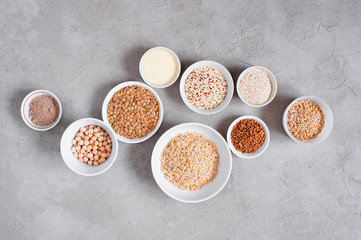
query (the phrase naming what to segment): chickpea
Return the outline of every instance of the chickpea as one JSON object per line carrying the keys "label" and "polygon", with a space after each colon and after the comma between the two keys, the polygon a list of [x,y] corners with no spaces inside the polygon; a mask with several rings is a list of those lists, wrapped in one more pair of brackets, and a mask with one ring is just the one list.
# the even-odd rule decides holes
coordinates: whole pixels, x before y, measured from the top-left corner
{"label": "chickpea", "polygon": [[93,125],[80,128],[75,137],[72,141],[72,145],[71,150],[74,156],[79,159],[79,161],[92,165],[97,166],[102,163],[105,162],[110,155],[112,143],[110,138],[108,134],[100,127],[96,127]]}

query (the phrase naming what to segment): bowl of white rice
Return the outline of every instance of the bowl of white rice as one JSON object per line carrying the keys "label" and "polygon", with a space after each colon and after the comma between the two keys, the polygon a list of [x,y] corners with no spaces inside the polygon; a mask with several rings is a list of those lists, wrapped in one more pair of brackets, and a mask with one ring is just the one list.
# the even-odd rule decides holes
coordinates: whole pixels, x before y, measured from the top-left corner
{"label": "bowl of white rice", "polygon": [[162,135],[157,142],[153,150],[151,164],[154,178],[161,190],[170,197],[181,202],[194,203],[205,201],[213,197],[221,191],[227,182],[230,176],[232,165],[232,157],[226,141],[216,130],[206,125],[198,123],[184,123],[171,128]]}
{"label": "bowl of white rice", "polygon": [[243,102],[247,105],[253,107],[261,107],[265,106],[271,102],[274,98],[277,92],[277,82],[275,77],[271,71],[263,67],[258,66],[254,66],[246,69],[241,73],[237,81],[236,87],[238,95]]}

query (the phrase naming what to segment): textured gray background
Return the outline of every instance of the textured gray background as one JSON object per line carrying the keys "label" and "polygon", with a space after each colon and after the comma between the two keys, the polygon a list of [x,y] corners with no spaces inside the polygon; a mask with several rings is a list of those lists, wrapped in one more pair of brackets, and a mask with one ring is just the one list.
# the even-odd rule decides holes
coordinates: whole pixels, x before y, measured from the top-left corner
{"label": "textured gray background", "polygon": [[[203,239],[207,237],[214,239],[361,239],[361,119],[361,4],[357,1],[299,1],[291,2],[252,1],[240,3],[236,1],[80,1],[26,1],[0,0],[0,110],[0,239],[163,239]],[[156,90],[164,101],[165,114],[163,123],[156,135],[144,143],[131,145],[121,143],[117,161],[109,171],[97,177],[82,177],[69,170],[63,162],[59,152],[59,143],[63,131],[72,121],[85,117],[101,118],[101,105],[108,91],[114,86],[124,81],[133,80],[142,81],[137,67],[141,56],[148,48],[161,45],[172,49],[180,56],[183,70],[193,62],[206,59],[217,61],[227,67],[235,80],[244,68],[253,65],[265,66],[274,72],[279,84],[279,93],[271,104],[260,109],[249,108],[235,95],[229,107],[221,113],[211,116],[201,116],[190,111],[183,103],[179,94],[179,82],[166,89]],[[271,142],[266,152],[258,159],[246,160],[235,157],[231,177],[225,188],[214,199],[198,204],[184,204],[167,197],[158,187],[153,179],[150,166],[151,153],[156,140],[169,128],[182,122],[197,121],[212,126],[224,136],[229,125],[237,116],[255,114],[267,123],[271,132]],[[286,106],[295,98],[307,94],[315,95],[327,100],[334,113],[334,129],[326,141],[316,146],[297,145],[283,131],[281,117]],[[32,130],[23,123],[19,112],[21,101],[27,93],[36,89],[46,89],[54,92],[63,103],[63,119],[53,130],[41,133]]]}

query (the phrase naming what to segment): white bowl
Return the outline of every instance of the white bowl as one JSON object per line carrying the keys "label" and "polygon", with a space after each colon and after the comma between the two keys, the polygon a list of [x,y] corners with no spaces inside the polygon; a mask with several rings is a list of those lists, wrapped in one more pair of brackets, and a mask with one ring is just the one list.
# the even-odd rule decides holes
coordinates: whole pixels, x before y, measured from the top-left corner
{"label": "white bowl", "polygon": [[[62,135],[60,146],[61,155],[66,165],[73,171],[81,175],[88,176],[94,176],[102,173],[109,169],[113,164],[117,157],[118,149],[118,143],[114,133],[109,126],[108,126],[103,122],[97,119],[93,118],[84,118],[76,121],[69,125]],[[97,166],[91,166],[81,161],[73,155],[71,150],[72,146],[72,141],[80,128],[89,125],[93,125],[98,126],[104,129],[109,135],[112,141],[112,148],[111,153],[107,160],[101,164]]]}
{"label": "white bowl", "polygon": [[[154,147],[151,160],[152,172],[156,182],[163,191],[165,193],[172,198],[179,201],[189,203],[193,203],[205,201],[213,197],[222,190],[229,179],[232,167],[232,156],[225,140],[216,130],[206,125],[198,123],[184,123],[169,129],[161,136]],[[166,180],[161,170],[161,155],[163,150],[167,145],[171,139],[181,133],[185,133],[186,132],[196,132],[202,135],[214,143],[217,149],[219,156],[218,174],[212,181],[199,190],[195,191],[182,190],[172,184]]]}
{"label": "white bowl", "polygon": [[[148,139],[156,133],[156,132],[159,128],[162,122],[163,116],[163,107],[162,102],[160,98],[156,92],[150,87],[146,84],[134,81],[129,81],[120,84],[114,87],[107,95],[103,103],[102,110],[102,117],[104,122],[114,131],[116,138],[120,141],[127,143],[139,143],[144,141]],[[114,94],[116,92],[125,87],[130,86],[134,86],[134,85],[142,87],[147,89],[152,92],[159,104],[159,118],[156,127],[149,133],[144,137],[133,139],[126,138],[116,133],[115,132],[112,128],[107,118],[107,106],[109,102]]]}
{"label": "white bowl", "polygon": [[[273,100],[277,93],[277,82],[275,77],[270,70],[267,69],[263,67],[258,66],[254,66],[246,69],[242,72],[238,78],[236,86],[237,90],[237,93],[239,97],[243,102],[249,106],[254,107],[261,107],[265,106],[271,102]],[[271,81],[272,89],[271,95],[267,101],[265,103],[261,104],[252,104],[246,101],[243,97],[240,91],[240,84],[241,80],[248,71],[251,71],[249,70],[254,70],[263,71],[267,74]]]}
{"label": "white bowl", "polygon": [[[320,143],[326,139],[329,135],[331,132],[333,125],[333,114],[331,109],[327,103],[322,99],[318,97],[312,96],[303,96],[296,99],[288,105],[288,106],[284,112],[283,117],[283,125],[284,129],[290,138],[294,141],[298,143],[311,144],[315,144]],[[312,101],[318,105],[321,109],[322,110],[325,117],[324,122],[324,126],[320,134],[314,139],[303,141],[299,140],[292,135],[289,131],[287,125],[287,114],[290,109],[292,105],[301,100],[308,100]]]}
{"label": "white bowl", "polygon": [[[139,64],[139,68],[140,74],[142,78],[146,83],[155,88],[165,88],[170,86],[178,79],[181,69],[181,64],[179,59],[176,53],[170,49],[165,47],[154,47],[145,52],[142,57]],[[176,73],[171,81],[165,84],[161,85],[157,85],[148,81],[146,77],[143,72],[143,64],[145,56],[150,52],[159,49],[164,50],[171,54],[176,62],[177,66],[177,68]]]}
{"label": "white bowl", "polygon": [[[239,157],[248,159],[255,158],[261,155],[267,148],[269,144],[270,140],[270,133],[268,128],[266,124],[260,119],[258,117],[252,116],[246,115],[248,116],[243,116],[238,118],[232,122],[228,129],[227,134],[227,139],[228,145],[232,152]],[[261,147],[256,150],[256,152],[247,154],[241,152],[235,149],[235,148],[232,143],[231,138],[231,133],[233,128],[239,121],[244,119],[253,119],[260,123],[264,129],[265,133],[265,140]]]}
{"label": "white bowl", "polygon": [[[31,92],[26,96],[22,102],[21,107],[21,115],[23,120],[27,126],[35,130],[40,131],[46,131],[52,128],[57,125],[57,124],[60,120],[62,115],[62,108],[60,100],[54,94],[49,91],[45,90],[36,90]],[[59,114],[57,118],[54,123],[51,124],[46,126],[38,126],[34,124],[30,118],[29,113],[30,106],[29,108],[29,106],[31,102],[34,97],[40,96],[41,95],[47,95],[53,97],[56,101],[59,107]]]}
{"label": "white bowl", "polygon": [[[183,100],[187,107],[188,107],[193,111],[202,114],[214,114],[219,112],[226,108],[227,106],[230,102],[232,98],[234,90],[234,85],[232,77],[228,70],[222,65],[216,62],[212,61],[204,60],[205,61],[200,61],[193,64],[186,69],[181,78],[180,85],[180,93]],[[216,107],[212,109],[207,109],[199,108],[195,106],[190,102],[186,96],[184,87],[187,76],[195,69],[204,66],[208,66],[214,68],[220,72],[224,77],[227,83],[227,93],[225,99]]]}

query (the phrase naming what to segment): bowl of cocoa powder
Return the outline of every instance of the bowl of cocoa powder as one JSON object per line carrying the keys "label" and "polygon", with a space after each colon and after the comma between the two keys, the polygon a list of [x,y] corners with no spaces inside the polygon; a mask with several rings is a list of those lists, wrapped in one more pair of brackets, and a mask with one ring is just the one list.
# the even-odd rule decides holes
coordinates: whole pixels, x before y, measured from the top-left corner
{"label": "bowl of cocoa powder", "polygon": [[36,90],[29,93],[24,99],[21,106],[21,115],[23,120],[27,126],[35,130],[40,131],[46,131],[54,127],[59,121],[61,117],[62,113],[62,109],[61,104],[58,98],[54,94],[49,91],[45,90]]}
{"label": "bowl of cocoa powder", "polygon": [[243,116],[234,120],[231,124],[228,129],[227,136],[227,140],[229,147],[233,153],[239,157],[244,158],[254,158],[260,156],[267,148],[269,144],[270,138],[270,133],[268,128],[266,124],[262,120],[257,117],[253,116]]}

